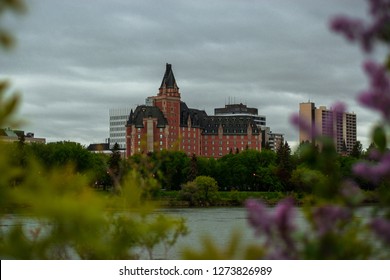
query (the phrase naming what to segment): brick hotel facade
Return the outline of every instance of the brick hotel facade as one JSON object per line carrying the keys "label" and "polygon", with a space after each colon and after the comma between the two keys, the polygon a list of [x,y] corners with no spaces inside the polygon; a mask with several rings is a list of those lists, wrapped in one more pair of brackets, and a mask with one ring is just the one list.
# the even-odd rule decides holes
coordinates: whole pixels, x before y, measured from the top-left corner
{"label": "brick hotel facade", "polygon": [[[145,105],[138,106],[135,110],[131,110],[126,126],[126,155],[129,156],[139,153],[151,152],[165,150],[177,150],[182,151],[189,155],[219,158],[231,152],[241,151],[245,149],[261,150],[261,127],[256,123],[255,118],[249,115],[235,114],[209,116],[204,110],[193,109],[188,107],[185,102],[181,101],[181,95],[173,73],[171,64],[166,64],[166,68],[160,88],[156,96],[148,97]],[[244,109],[245,105],[239,104]]]}

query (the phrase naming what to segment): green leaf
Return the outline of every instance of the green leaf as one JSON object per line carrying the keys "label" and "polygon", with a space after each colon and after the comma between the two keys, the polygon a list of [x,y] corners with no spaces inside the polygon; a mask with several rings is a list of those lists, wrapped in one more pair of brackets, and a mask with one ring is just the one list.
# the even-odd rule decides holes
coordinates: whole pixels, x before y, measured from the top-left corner
{"label": "green leaf", "polygon": [[386,134],[384,128],[381,126],[377,126],[374,128],[373,135],[373,140],[374,142],[377,146],[380,151],[384,151],[386,149],[386,145],[387,141]]}

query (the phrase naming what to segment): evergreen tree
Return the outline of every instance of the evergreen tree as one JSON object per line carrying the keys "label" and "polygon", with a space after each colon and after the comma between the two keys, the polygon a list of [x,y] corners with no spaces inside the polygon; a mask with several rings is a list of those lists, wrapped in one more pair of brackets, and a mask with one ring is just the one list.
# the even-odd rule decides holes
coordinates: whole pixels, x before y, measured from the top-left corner
{"label": "evergreen tree", "polygon": [[112,152],[108,161],[108,172],[111,177],[112,181],[112,183],[116,191],[119,191],[120,189],[121,166],[121,156],[118,143],[115,143],[113,147]]}
{"label": "evergreen tree", "polygon": [[289,188],[289,183],[293,169],[293,164],[291,154],[291,150],[287,141],[285,142],[281,142],[276,152],[276,175],[278,176],[282,183],[285,188]]}
{"label": "evergreen tree", "polygon": [[198,167],[197,158],[195,154],[193,154],[189,163],[189,169],[188,174],[187,181],[191,181],[195,180],[195,179],[198,175]]}
{"label": "evergreen tree", "polygon": [[360,158],[362,155],[362,145],[360,141],[356,141],[353,147],[350,155],[355,158]]}

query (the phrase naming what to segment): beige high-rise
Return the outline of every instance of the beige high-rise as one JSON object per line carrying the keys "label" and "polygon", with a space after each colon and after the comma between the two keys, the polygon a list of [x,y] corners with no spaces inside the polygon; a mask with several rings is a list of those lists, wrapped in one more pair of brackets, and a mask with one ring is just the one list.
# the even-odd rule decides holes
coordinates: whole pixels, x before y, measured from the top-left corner
{"label": "beige high-rise", "polygon": [[[304,103],[300,103],[300,108],[299,112],[300,118],[306,122],[312,129],[316,129],[321,135],[325,135],[333,138],[338,153],[350,153],[352,150],[356,142],[356,113],[337,113],[331,109],[327,109],[324,105],[316,108],[314,102],[306,102]],[[313,142],[312,136],[307,134],[306,132],[301,129],[300,131],[299,138],[300,143],[305,142]]]}

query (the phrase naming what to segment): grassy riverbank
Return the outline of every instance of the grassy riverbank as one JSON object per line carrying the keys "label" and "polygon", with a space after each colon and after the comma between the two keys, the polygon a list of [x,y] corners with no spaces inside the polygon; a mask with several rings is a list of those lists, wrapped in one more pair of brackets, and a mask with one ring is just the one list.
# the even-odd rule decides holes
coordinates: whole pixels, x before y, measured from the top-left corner
{"label": "grassy riverbank", "polygon": [[[297,204],[301,205],[305,203],[309,203],[312,199],[312,195],[292,192],[256,192],[234,191],[227,192],[218,192],[218,198],[213,206],[243,206],[246,200],[252,198],[261,199],[266,203],[270,205],[274,205],[284,198],[289,197],[293,197]],[[157,199],[162,207],[189,207],[189,203],[180,199],[179,191],[161,191],[159,194]],[[369,204],[376,203],[378,200],[376,192],[372,191],[365,191],[364,193],[365,199],[363,200],[363,204]]]}

